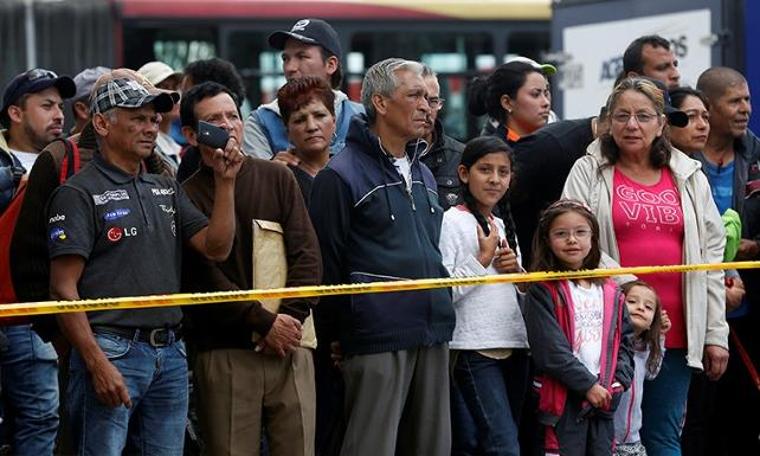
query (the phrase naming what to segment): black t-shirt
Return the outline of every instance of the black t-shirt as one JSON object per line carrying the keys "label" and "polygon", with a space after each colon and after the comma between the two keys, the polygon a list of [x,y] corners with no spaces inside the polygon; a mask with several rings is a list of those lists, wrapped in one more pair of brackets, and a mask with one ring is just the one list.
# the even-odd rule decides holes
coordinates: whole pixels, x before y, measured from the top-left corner
{"label": "black t-shirt", "polygon": [[[78,286],[80,298],[93,298],[177,293],[180,289],[181,264],[183,244],[209,223],[206,216],[195,207],[175,180],[168,177],[142,173],[134,177],[105,162],[100,154],[96,154],[91,162],[52,194],[48,209],[48,236],[50,259],[65,255],[79,255],[87,261]],[[182,315],[179,306],[136,310],[113,310],[87,313],[91,325],[107,325],[131,328],[151,328],[179,325]]]}
{"label": "black t-shirt", "polygon": [[560,121],[547,125],[532,135],[523,137],[513,145],[515,176],[510,186],[510,202],[523,260],[523,265],[529,268],[532,255],[532,242],[541,212],[552,203],[560,198],[566,179],[575,161],[585,155],[587,146],[594,140],[591,125],[592,118]]}
{"label": "black t-shirt", "polygon": [[314,178],[308,173],[299,167],[295,166],[288,165],[288,168],[291,170],[295,177],[307,208],[309,207],[310,201],[311,189],[313,184]]}

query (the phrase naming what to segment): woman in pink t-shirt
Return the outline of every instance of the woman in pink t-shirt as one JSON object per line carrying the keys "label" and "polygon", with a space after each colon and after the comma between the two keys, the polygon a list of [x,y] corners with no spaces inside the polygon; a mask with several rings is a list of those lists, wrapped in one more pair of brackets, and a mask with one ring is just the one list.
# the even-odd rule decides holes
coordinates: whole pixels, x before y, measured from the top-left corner
{"label": "woman in pink t-shirt", "polygon": [[[721,262],[725,243],[722,224],[705,176],[699,170],[699,164],[671,146],[669,140],[663,92],[650,80],[629,78],[622,81],[614,90],[607,102],[611,130],[589,146],[588,155],[577,161],[566,182],[562,197],[579,199],[587,203],[600,221],[600,241],[611,265],[636,266],[673,264],[716,263]],[[685,411],[691,368],[704,369],[712,377],[720,376],[726,367],[728,329],[726,324],[722,272],[651,274],[640,277],[654,287],[672,321],[666,340],[667,351],[660,376],[644,386],[642,441],[651,454],[681,455],[679,435]]]}

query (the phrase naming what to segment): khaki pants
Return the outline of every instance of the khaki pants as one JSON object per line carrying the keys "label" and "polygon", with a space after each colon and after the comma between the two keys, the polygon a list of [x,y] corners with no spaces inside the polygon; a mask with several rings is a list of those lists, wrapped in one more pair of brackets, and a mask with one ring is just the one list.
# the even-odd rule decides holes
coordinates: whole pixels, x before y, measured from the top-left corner
{"label": "khaki pants", "polygon": [[220,349],[200,352],[196,360],[194,373],[198,394],[198,413],[207,455],[260,455],[262,423],[266,426],[269,453],[273,456],[310,456],[314,454],[315,418],[315,392],[313,359],[311,351],[305,348],[299,348],[285,358],[242,349]]}

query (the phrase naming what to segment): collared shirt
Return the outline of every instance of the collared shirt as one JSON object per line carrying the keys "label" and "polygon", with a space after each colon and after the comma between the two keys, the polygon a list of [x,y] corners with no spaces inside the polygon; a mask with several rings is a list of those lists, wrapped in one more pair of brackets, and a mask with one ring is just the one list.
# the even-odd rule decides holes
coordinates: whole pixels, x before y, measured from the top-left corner
{"label": "collared shirt", "polygon": [[[164,176],[143,173],[133,176],[106,162],[100,154],[96,154],[90,163],[55,191],[48,206],[48,240],[51,259],[64,255],[79,255],[87,261],[78,286],[79,295],[83,298],[93,298],[175,293],[180,290],[180,281],[183,244],[208,224],[208,220],[191,202],[175,180]],[[178,307],[134,310],[117,310],[87,313],[91,325],[108,325],[132,328],[151,328],[179,325],[182,315]]]}

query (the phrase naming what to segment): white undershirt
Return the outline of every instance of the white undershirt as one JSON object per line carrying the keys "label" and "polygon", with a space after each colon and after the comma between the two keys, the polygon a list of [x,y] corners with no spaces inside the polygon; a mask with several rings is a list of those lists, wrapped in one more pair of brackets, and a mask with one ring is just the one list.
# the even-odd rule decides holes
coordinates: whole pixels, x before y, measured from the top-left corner
{"label": "white undershirt", "polygon": [[24,152],[12,149],[8,149],[22,164],[28,174],[31,170],[39,154],[37,153]]}
{"label": "white undershirt", "polygon": [[394,165],[399,173],[405,180],[407,192],[411,189],[412,182],[411,171],[411,165],[407,156],[400,158],[394,158]]}

